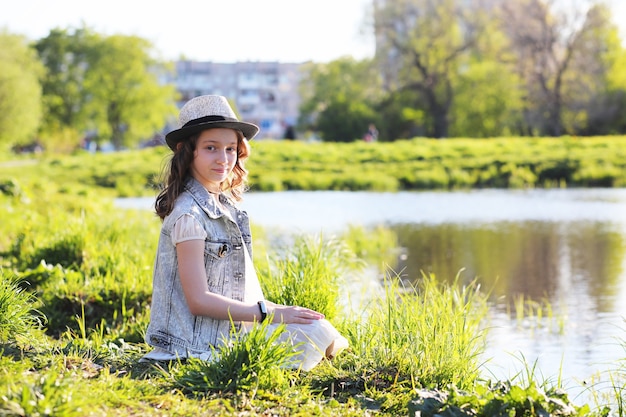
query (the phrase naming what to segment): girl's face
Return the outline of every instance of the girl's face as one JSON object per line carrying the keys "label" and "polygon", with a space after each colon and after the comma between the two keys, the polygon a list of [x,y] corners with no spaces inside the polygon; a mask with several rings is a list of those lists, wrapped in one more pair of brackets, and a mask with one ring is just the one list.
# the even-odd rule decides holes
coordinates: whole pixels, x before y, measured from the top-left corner
{"label": "girl's face", "polygon": [[218,193],[220,189],[220,184],[227,179],[234,167],[237,161],[237,156],[238,136],[235,130],[227,128],[213,128],[202,131],[198,138],[194,152],[194,157],[190,167],[191,175],[197,180],[209,191],[213,193]]}

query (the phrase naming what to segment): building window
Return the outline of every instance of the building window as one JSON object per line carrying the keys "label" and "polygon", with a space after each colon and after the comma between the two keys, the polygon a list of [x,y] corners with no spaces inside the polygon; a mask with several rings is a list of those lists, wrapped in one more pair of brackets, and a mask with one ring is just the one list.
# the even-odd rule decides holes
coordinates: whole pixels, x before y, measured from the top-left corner
{"label": "building window", "polygon": [[274,103],[276,100],[274,93],[269,91],[265,91],[261,93],[261,98],[263,102],[268,103]]}
{"label": "building window", "polygon": [[242,104],[239,109],[241,113],[251,113],[254,109],[254,105],[250,104]]}

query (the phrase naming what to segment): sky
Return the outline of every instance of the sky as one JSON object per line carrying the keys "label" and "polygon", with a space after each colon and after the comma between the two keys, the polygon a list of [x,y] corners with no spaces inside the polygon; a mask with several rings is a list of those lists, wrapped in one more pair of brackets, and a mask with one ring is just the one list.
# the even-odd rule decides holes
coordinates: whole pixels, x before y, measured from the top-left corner
{"label": "sky", "polygon": [[7,29],[11,33],[24,35],[31,40],[43,38],[54,28],[78,28],[85,24],[88,28],[105,35],[119,34],[140,36],[152,42],[155,48],[155,55],[165,59],[177,59],[181,57],[196,60],[226,63],[241,61],[326,62],[348,55],[360,59],[373,56],[374,42],[361,32],[371,0],[177,0],[170,1],[148,0],[0,0],[0,29]]}
{"label": "sky", "polygon": [[[5,28],[11,33],[24,35],[31,40],[43,38],[54,28],[79,28],[84,24],[96,32],[107,35],[118,34],[139,36],[153,42],[156,57],[175,60],[182,57],[193,60],[227,63],[241,61],[274,61],[299,63],[307,61],[328,62],[347,55],[360,59],[373,56],[374,44],[372,36],[367,34],[367,18],[372,0],[174,0],[170,1],[154,0],[0,0],[0,29]],[[613,9],[614,21],[622,27],[622,39],[626,40],[626,0],[605,0]],[[576,3],[580,0],[561,0],[565,3]]]}

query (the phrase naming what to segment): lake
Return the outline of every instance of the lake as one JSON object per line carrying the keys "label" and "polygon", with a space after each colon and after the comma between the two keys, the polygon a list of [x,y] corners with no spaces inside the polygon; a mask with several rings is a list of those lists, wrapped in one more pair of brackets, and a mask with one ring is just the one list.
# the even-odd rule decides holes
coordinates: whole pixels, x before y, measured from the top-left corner
{"label": "lake", "polygon": [[[465,282],[477,279],[483,289],[491,291],[494,302],[490,316],[488,344],[484,357],[484,376],[493,379],[509,379],[520,372],[527,377],[530,368],[534,379],[556,381],[560,377],[572,400],[579,405],[589,401],[581,383],[607,379],[605,371],[617,369],[617,361],[626,357],[626,336],[624,324],[626,313],[626,189],[554,189],[550,190],[484,190],[441,192],[409,192],[387,193],[366,192],[298,191],[247,194],[242,205],[249,213],[253,223],[277,232],[327,235],[340,232],[350,225],[369,227],[384,225],[395,231],[404,252],[394,269],[409,279],[418,278],[422,271],[434,273],[439,279],[451,280],[460,272]],[[545,301],[554,309],[552,320],[516,319],[513,300],[522,296],[537,303]],[[119,207],[151,208],[152,199],[121,199],[116,201]]]}

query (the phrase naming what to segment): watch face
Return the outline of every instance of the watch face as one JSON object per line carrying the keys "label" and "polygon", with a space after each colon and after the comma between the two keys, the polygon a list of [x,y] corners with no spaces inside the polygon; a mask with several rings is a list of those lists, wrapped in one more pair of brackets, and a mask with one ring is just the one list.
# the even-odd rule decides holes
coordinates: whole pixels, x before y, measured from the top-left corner
{"label": "watch face", "polygon": [[267,313],[267,311],[266,306],[264,301],[261,301],[258,303],[260,307],[262,313]]}

